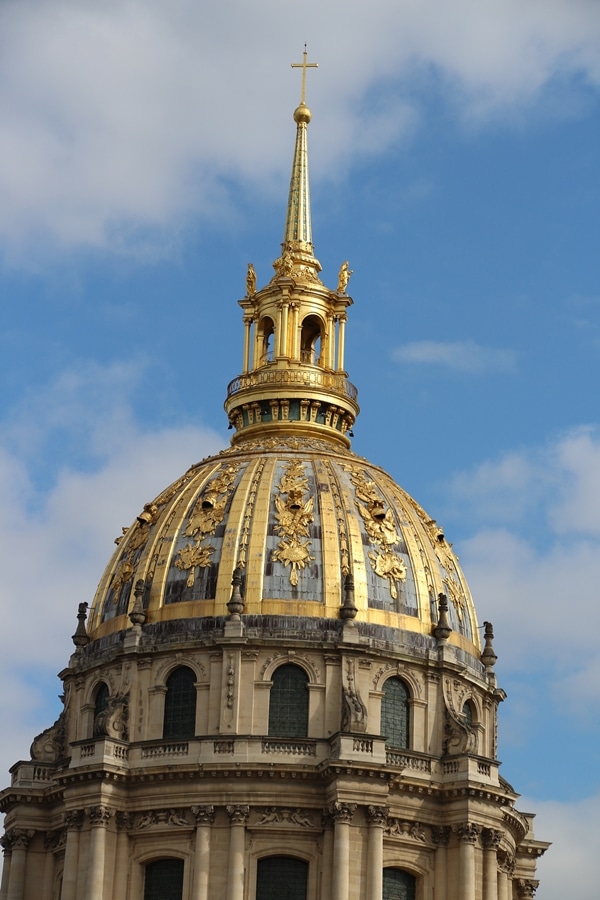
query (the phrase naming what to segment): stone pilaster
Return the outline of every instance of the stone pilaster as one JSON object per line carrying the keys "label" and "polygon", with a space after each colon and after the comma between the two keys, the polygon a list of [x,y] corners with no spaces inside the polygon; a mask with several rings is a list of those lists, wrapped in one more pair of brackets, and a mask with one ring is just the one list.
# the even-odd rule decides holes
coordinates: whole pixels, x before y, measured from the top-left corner
{"label": "stone pilaster", "polygon": [[249,807],[245,805],[231,805],[226,807],[230,822],[230,839],[228,865],[227,900],[244,900],[245,827],[249,814]]}
{"label": "stone pilaster", "polygon": [[192,900],[209,900],[209,882],[211,831],[215,816],[214,806],[197,806],[192,808],[196,825],[194,880],[192,896]]}
{"label": "stone pilaster", "polygon": [[481,831],[481,826],[473,823],[464,823],[456,826],[455,830],[460,843],[459,862],[459,880],[462,887],[462,900],[476,900],[475,865],[475,844]]}
{"label": "stone pilaster", "polygon": [[431,831],[432,836],[432,840],[436,845],[434,865],[434,900],[447,900],[448,864],[448,846],[451,834],[451,830],[449,826],[434,826]]}
{"label": "stone pilaster", "polygon": [[27,851],[31,840],[35,833],[35,831],[29,829],[15,828],[9,833],[9,838],[11,846],[11,860],[10,873],[8,881],[7,900],[23,900],[24,896]]}
{"label": "stone pilaster", "polygon": [[496,829],[488,828],[483,828],[481,837],[483,848],[483,900],[498,900],[498,864],[497,853],[503,836],[502,832]]}
{"label": "stone pilaster", "polygon": [[103,805],[99,805],[89,809],[89,819],[91,827],[89,863],[87,875],[86,892],[87,900],[103,900],[104,892],[106,845],[106,829],[113,812]]}
{"label": "stone pilaster", "polygon": [[381,897],[383,889],[383,834],[387,821],[388,810],[384,807],[371,805],[367,807],[366,815],[368,823],[367,863],[365,900]]}
{"label": "stone pilaster", "polygon": [[334,823],[333,871],[332,876],[332,900],[349,900],[350,837],[350,825],[357,805],[337,802],[329,806],[329,813]]}
{"label": "stone pilaster", "polygon": [[77,875],[79,864],[79,847],[80,831],[83,821],[84,814],[82,809],[67,811],[65,815],[65,826],[67,831],[61,896],[60,900],[77,900]]}

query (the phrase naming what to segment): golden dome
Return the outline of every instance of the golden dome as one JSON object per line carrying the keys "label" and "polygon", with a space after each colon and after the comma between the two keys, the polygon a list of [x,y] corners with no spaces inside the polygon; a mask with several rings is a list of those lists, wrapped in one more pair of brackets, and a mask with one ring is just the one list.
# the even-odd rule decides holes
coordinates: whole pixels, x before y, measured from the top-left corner
{"label": "golden dome", "polygon": [[[478,658],[480,645],[473,602],[457,560],[440,527],[385,472],[349,451],[352,427],[359,411],[356,388],[348,380],[344,365],[344,334],[350,299],[346,290],[352,273],[346,260],[340,267],[335,291],[320,280],[321,267],[313,252],[308,185],[307,124],[311,116],[304,102],[305,52],[302,101],[296,112],[297,132],[282,253],[273,264],[275,275],[258,290],[254,267],[249,263],[243,300],[244,346],[242,371],[228,386],[225,409],[234,432],[230,448],[196,465],[144,508],[123,537],[100,583],[91,611],[88,634],[93,641],[144,624],[145,634],[190,634],[215,638],[232,614],[241,634],[282,632],[298,640],[308,631],[322,633],[324,640],[339,640],[353,628],[354,639],[408,645],[420,653],[435,649],[436,639],[451,630],[448,643]],[[448,622],[438,623],[440,593],[448,598]],[[236,596],[232,602],[232,581],[235,572]]]}

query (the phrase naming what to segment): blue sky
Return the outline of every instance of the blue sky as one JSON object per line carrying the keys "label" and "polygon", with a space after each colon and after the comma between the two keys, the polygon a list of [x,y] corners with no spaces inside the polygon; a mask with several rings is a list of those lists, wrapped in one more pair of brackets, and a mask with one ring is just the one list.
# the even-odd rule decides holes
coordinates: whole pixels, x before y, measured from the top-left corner
{"label": "blue sky", "polygon": [[594,836],[599,830],[600,653],[595,635],[600,564],[600,288],[599,284],[600,10],[596,0],[442,0],[303,3],[234,0],[208,12],[189,0],[103,3],[22,0],[0,6],[0,243],[1,351],[0,538],[4,556],[0,624],[1,716],[15,726],[3,736],[0,765],[5,772],[58,712],[56,673],[68,662],[78,602],[90,599],[121,527],[192,462],[227,444],[224,390],[241,366],[242,328],[238,300],[244,292],[246,264],[253,260],[260,285],[270,278],[283,230],[300,77],[288,65],[300,59],[305,39],[320,70],[308,72],[313,237],[326,282],[333,287],[344,258],[353,268],[346,360],[362,406],[353,449],[387,469],[441,523],[461,558],[481,618],[495,623],[498,681],[510,695],[502,710],[500,749],[504,775],[524,796],[520,807],[537,812],[537,836],[555,843],[540,867],[542,900],[594,896],[599,874]]}

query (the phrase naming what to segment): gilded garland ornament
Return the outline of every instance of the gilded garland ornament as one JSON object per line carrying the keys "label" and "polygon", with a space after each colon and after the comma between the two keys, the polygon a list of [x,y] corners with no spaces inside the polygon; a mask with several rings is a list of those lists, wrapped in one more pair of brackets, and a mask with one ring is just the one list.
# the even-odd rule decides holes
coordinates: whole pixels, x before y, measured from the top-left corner
{"label": "gilded garland ornament", "polygon": [[308,491],[308,482],[302,463],[296,459],[288,462],[279,483],[280,494],[275,496],[276,519],[277,521],[276,530],[283,539],[272,553],[272,561],[282,563],[285,567],[290,566],[290,583],[295,587],[298,583],[298,572],[314,559],[310,554],[311,540],[301,540],[309,537],[309,526],[314,520],[314,497],[305,500],[305,495]]}

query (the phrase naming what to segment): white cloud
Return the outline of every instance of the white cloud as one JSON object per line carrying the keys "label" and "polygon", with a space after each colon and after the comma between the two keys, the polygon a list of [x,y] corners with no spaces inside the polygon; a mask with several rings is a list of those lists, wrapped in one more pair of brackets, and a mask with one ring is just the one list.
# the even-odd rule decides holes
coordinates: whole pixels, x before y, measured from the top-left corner
{"label": "white cloud", "polygon": [[452,342],[426,340],[406,343],[392,351],[392,358],[399,363],[441,366],[465,373],[471,374],[494,371],[511,372],[516,368],[516,357],[512,350],[484,347],[471,340]]}
{"label": "white cloud", "polygon": [[519,802],[519,808],[526,809],[530,808],[536,811],[535,828],[536,836],[553,841],[552,845],[540,862],[538,876],[541,882],[538,896],[544,900],[563,900],[567,896],[572,900],[588,900],[596,894],[600,870],[597,849],[597,836],[600,831],[600,794],[575,802],[552,802],[522,798]]}
{"label": "white cloud", "polygon": [[[98,379],[97,391],[90,391],[90,378],[64,373],[26,414],[22,413],[3,430],[9,447],[0,447],[0,543],[3,552],[2,595],[0,602],[0,679],[5,687],[0,696],[0,720],[11,722],[11,728],[3,734],[0,750],[0,772],[6,773],[9,766],[26,754],[34,734],[52,723],[53,717],[46,708],[48,695],[58,694],[61,685],[54,675],[66,664],[73,648],[70,638],[75,628],[78,602],[92,602],[96,586],[114,548],[113,540],[135,517],[141,508],[193,463],[223,446],[218,436],[206,429],[190,427],[150,430],[135,422],[127,405],[127,366],[106,369],[91,365],[87,374]],[[51,487],[38,488],[32,478],[54,429],[68,433],[74,421],[90,438],[81,451],[86,452],[85,468],[64,462]],[[106,416],[102,386],[114,385],[119,381],[124,398],[114,419]],[[38,435],[25,460],[20,449],[24,434]],[[47,403],[49,397],[62,398],[56,409]],[[101,454],[96,450],[99,441],[104,441]],[[85,406],[84,422],[77,421]],[[36,423],[28,428],[28,417]]]}
{"label": "white cloud", "polygon": [[556,81],[576,74],[596,88],[600,82],[600,24],[595,0],[504,0],[488,5],[475,0],[374,0],[370,3],[308,0],[301,8],[273,0],[208,5],[185,0],[165,4],[156,0],[94,3],[89,0],[21,0],[0,5],[0,239],[6,253],[21,254],[38,236],[61,247],[90,246],[129,250],[156,232],[175,227],[199,212],[215,217],[226,215],[235,201],[231,183],[253,188],[285,184],[292,140],[291,106],[298,93],[298,74],[288,69],[291,59],[301,54],[301,34],[314,35],[309,54],[320,61],[318,84],[308,95],[319,99],[312,128],[320,131],[312,159],[316,169],[333,175],[359,155],[376,153],[393,143],[414,124],[417,99],[411,75],[425,72],[443,79],[458,115],[471,119],[528,105]]}
{"label": "white cloud", "polygon": [[592,626],[597,611],[597,586],[600,582],[600,434],[588,426],[565,435],[542,447],[510,454],[494,462],[487,462],[471,473],[460,473],[450,488],[450,505],[460,509],[465,522],[472,522],[472,536],[460,544],[461,559],[481,618],[494,622],[501,666],[522,671],[544,673],[550,703],[567,704],[572,714],[585,716],[600,704],[600,650]]}

